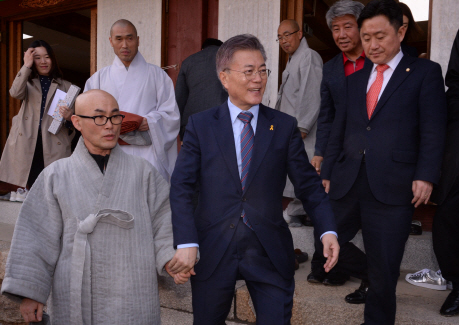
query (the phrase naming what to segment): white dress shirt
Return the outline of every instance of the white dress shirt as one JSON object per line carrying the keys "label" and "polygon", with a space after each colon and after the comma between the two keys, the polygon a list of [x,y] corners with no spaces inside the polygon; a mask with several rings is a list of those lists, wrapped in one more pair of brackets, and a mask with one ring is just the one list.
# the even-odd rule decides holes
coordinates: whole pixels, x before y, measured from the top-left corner
{"label": "white dress shirt", "polygon": [[[400,49],[398,53],[387,64],[389,68],[383,72],[383,82],[381,90],[378,97],[378,102],[393,73],[400,62],[403,56],[403,53],[401,49]],[[373,84],[376,79],[377,75],[377,71],[376,68],[379,64],[374,64],[368,83],[367,88],[367,94],[370,89],[371,85]]]}

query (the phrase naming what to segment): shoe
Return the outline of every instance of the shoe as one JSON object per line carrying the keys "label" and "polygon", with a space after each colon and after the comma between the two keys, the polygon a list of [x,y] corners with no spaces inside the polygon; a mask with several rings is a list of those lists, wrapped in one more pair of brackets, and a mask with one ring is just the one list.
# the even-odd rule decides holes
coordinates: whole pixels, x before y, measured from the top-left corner
{"label": "shoe", "polygon": [[457,315],[459,314],[459,286],[455,286],[451,292],[447,297],[440,310],[440,314],[443,316],[447,316],[448,317],[452,316]]}
{"label": "shoe", "polygon": [[342,286],[349,280],[350,276],[342,273],[335,273],[331,274],[329,273],[327,274],[326,275],[324,281],[323,279],[323,284],[329,286]]}
{"label": "shoe", "polygon": [[9,201],[11,196],[11,193],[10,192],[4,195],[0,196],[0,200],[2,200]]}
{"label": "shoe", "polygon": [[303,263],[307,261],[308,259],[308,254],[306,252],[302,252],[300,249],[296,249],[294,250],[296,258],[298,262],[299,263]]}
{"label": "shoe", "polygon": [[9,199],[10,201],[15,202],[16,200],[16,194],[18,194],[14,191],[13,190],[10,194],[10,199]]}
{"label": "shoe", "polygon": [[325,272],[317,272],[311,271],[309,275],[307,276],[307,280],[309,283],[316,284],[322,284],[324,280],[325,276]]}
{"label": "shoe", "polygon": [[407,274],[405,278],[408,283],[418,286],[436,290],[446,290],[446,280],[440,275],[433,271],[429,269],[424,269],[412,274],[411,273]]}
{"label": "shoe", "polygon": [[413,220],[411,224],[410,235],[422,235],[422,225],[420,221],[414,220]]}
{"label": "shoe", "polygon": [[290,227],[301,227],[302,225],[301,220],[296,216],[292,216],[288,215],[287,210],[287,209],[283,211],[283,215],[284,219]]}
{"label": "shoe", "polygon": [[362,280],[360,287],[352,293],[346,296],[345,299],[346,302],[352,304],[361,304],[365,303],[368,290],[369,286],[368,282]]}
{"label": "shoe", "polygon": [[25,198],[26,199],[28,192],[29,191],[25,188],[23,189],[19,187],[16,193],[16,201],[19,202],[24,202]]}
{"label": "shoe", "polygon": [[304,226],[313,227],[313,223],[311,219],[308,215],[303,215],[305,216],[301,216],[300,218],[302,221],[302,223]]}

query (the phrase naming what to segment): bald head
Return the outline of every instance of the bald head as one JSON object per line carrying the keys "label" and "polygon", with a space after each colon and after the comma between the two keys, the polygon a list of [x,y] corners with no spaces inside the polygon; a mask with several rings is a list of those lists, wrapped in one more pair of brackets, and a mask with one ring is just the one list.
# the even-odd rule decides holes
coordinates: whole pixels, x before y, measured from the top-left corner
{"label": "bald head", "polygon": [[137,30],[133,23],[128,20],[124,19],[120,19],[113,23],[113,24],[110,29],[110,37],[112,37],[114,28],[118,26],[121,27],[128,27],[132,28],[134,33],[134,37],[137,37]]}
{"label": "bald head", "polygon": [[283,26],[284,27],[286,26],[291,28],[293,30],[300,30],[299,24],[298,24],[296,20],[291,19],[287,19],[287,20],[282,21],[279,27]]}
{"label": "bald head", "polygon": [[[103,155],[109,154],[111,150],[115,147],[120,133],[121,125],[120,116],[119,106],[115,98],[110,94],[102,90],[93,89],[86,92],[78,96],[75,103],[75,115],[72,116],[72,121],[76,129],[81,132],[85,145],[90,153],[94,154]],[[108,121],[105,117],[112,118]]]}
{"label": "bald head", "polygon": [[104,102],[108,103],[114,108],[118,108],[118,104],[116,100],[112,95],[105,91],[97,89],[93,89],[80,94],[77,98],[75,102],[75,115],[85,115],[93,110],[96,106],[100,105]]}

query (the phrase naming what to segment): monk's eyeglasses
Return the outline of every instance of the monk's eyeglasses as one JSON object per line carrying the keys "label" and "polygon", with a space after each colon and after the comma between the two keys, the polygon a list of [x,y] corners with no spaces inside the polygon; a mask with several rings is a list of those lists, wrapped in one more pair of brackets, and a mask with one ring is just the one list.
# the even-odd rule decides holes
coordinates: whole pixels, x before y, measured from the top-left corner
{"label": "monk's eyeglasses", "polygon": [[125,117],[125,115],[119,114],[108,117],[101,115],[96,116],[92,116],[76,115],[77,116],[83,118],[93,119],[95,124],[98,126],[104,126],[110,119],[110,122],[114,125],[120,125]]}
{"label": "monk's eyeglasses", "polygon": [[227,68],[225,70],[233,71],[241,73],[243,73],[248,81],[249,81],[255,78],[256,74],[259,74],[261,79],[267,79],[271,72],[269,69],[261,69],[257,71],[256,71],[252,69],[244,71],[240,71]]}
{"label": "monk's eyeglasses", "polygon": [[280,36],[276,39],[276,43],[277,41],[278,43],[282,41],[283,39],[287,41],[291,39],[292,35],[300,31],[298,29],[297,31],[290,33],[282,35],[284,36]]}

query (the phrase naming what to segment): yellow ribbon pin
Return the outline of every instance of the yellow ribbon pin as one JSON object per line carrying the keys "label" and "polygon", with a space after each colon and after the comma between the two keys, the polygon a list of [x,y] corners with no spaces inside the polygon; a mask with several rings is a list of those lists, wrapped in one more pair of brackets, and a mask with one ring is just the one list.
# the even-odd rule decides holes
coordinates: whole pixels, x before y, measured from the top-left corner
{"label": "yellow ribbon pin", "polygon": [[270,129],[271,131],[274,130],[273,127],[273,125],[271,125]]}

